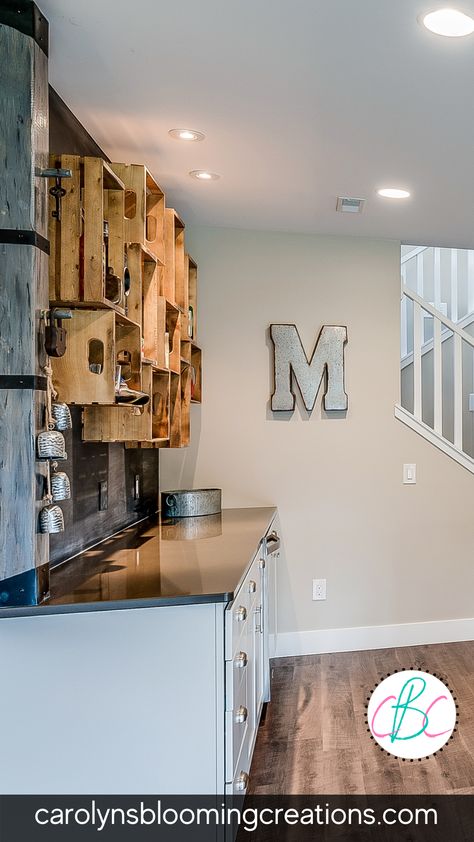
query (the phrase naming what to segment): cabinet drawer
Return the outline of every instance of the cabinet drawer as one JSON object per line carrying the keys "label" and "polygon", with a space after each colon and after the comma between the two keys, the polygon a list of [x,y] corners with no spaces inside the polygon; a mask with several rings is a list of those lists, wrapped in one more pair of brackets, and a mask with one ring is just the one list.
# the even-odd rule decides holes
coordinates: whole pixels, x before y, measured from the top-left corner
{"label": "cabinet drawer", "polygon": [[[252,665],[248,644],[248,639],[246,634],[240,641],[244,648],[237,650],[232,660],[226,662],[225,684],[226,688],[226,702],[225,707],[227,712],[233,710],[236,705],[236,700],[241,700],[242,686],[244,684],[247,689],[248,679]],[[245,700],[241,703],[245,704]]]}
{"label": "cabinet drawer", "polygon": [[241,640],[244,635],[249,633],[249,629],[254,627],[254,611],[260,596],[260,583],[261,579],[258,558],[253,563],[242,585],[236,594],[233,603],[226,609],[225,616],[225,659],[228,661],[232,659],[237,651],[243,647]]}
{"label": "cabinet drawer", "polygon": [[238,759],[241,752],[242,745],[250,726],[249,695],[249,688],[247,678],[249,673],[242,669],[244,674],[234,687],[233,699],[234,703],[232,709],[226,711],[225,716],[225,749],[226,767],[225,774],[226,782],[231,782],[233,779]]}
{"label": "cabinet drawer", "polygon": [[250,731],[248,728],[246,734],[243,740],[239,756],[235,765],[235,770],[231,781],[226,783],[226,795],[245,795],[248,789],[250,777],[249,776],[250,769],[249,746],[249,741]]}

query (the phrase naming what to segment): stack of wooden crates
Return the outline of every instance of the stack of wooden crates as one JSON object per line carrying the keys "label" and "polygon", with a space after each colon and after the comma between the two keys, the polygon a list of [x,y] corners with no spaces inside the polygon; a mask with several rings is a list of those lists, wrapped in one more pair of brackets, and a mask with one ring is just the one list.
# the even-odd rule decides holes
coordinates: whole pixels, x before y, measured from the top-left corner
{"label": "stack of wooden crates", "polygon": [[[54,384],[61,402],[83,405],[83,439],[87,441],[119,441],[133,447],[185,447],[190,442],[190,403],[201,401],[201,351],[196,342],[197,308],[197,265],[185,251],[184,225],[175,210],[165,207],[165,194],[144,165],[108,163],[98,158],[63,155],[51,157],[51,166],[71,170],[73,176],[62,181],[65,193],[61,201],[59,219],[54,217],[55,199],[51,196],[50,219],[50,307],[72,307],[73,319],[64,323],[67,330],[67,351],[63,357],[52,359]],[[125,361],[128,388],[146,393],[150,399],[146,406],[129,405],[116,402],[116,365]],[[105,280],[108,268],[121,280],[127,267],[129,279],[128,295],[122,283],[111,293]]]}

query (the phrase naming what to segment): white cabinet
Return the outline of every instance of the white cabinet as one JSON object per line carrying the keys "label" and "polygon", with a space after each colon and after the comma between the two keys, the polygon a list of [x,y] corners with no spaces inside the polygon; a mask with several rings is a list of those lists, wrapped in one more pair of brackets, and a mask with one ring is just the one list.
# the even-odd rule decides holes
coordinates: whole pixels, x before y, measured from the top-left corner
{"label": "white cabinet", "polygon": [[[0,694],[0,721],[19,725],[4,730],[0,760],[0,792],[59,794],[118,793],[141,794],[220,794],[245,791],[263,700],[268,698],[268,658],[274,608],[274,562],[256,536],[254,558],[232,603],[212,602],[170,606],[0,618],[0,649],[3,673],[9,677]],[[37,724],[32,716],[32,698],[48,719],[39,750],[32,750],[32,734]]]}

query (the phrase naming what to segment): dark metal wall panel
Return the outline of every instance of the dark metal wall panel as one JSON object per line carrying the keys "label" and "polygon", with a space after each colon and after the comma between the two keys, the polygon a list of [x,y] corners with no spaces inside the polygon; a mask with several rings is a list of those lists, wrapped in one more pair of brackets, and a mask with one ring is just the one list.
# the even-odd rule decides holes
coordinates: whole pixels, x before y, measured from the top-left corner
{"label": "dark metal wall panel", "polygon": [[[65,433],[68,461],[61,467],[68,472],[71,482],[72,498],[61,503],[64,514],[65,532],[50,536],[51,563],[55,564],[75,554],[146,515],[156,511],[158,498],[158,451],[126,449],[122,444],[88,443],[81,441],[81,408],[72,406],[73,430]],[[108,481],[108,509],[104,512],[99,512],[99,482]],[[134,492],[135,474],[140,478],[140,498],[135,501]]]}

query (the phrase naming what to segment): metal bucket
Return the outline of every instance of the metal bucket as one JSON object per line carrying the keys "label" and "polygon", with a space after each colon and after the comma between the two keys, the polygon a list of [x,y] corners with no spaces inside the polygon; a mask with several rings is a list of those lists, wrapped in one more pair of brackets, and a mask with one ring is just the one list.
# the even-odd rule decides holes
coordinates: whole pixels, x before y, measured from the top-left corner
{"label": "metal bucket", "polygon": [[48,534],[60,533],[64,531],[64,519],[62,509],[56,505],[50,505],[42,509],[39,516],[40,529],[41,533]]}
{"label": "metal bucket", "polygon": [[162,510],[164,516],[173,518],[190,517],[209,515],[217,514],[221,512],[221,489],[213,488],[208,489],[180,490],[165,492],[162,495]]}
{"label": "metal bucket", "polygon": [[67,459],[67,454],[65,448],[65,442],[64,437],[61,432],[54,430],[52,431],[44,431],[39,434],[37,440],[37,449],[39,458],[56,459]]}

